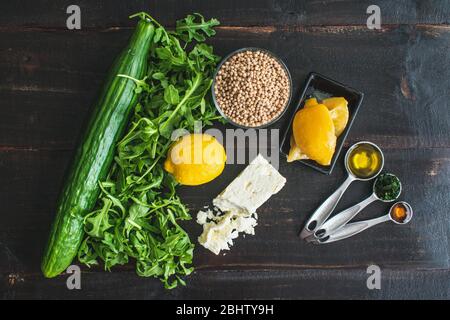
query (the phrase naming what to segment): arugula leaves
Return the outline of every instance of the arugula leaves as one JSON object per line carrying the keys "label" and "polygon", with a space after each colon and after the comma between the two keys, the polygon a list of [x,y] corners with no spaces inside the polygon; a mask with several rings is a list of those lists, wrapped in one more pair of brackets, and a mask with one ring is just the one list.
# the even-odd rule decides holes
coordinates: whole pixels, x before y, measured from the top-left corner
{"label": "arugula leaves", "polygon": [[[219,58],[213,52],[212,47],[202,43],[206,38],[215,34],[213,27],[220,23],[215,19],[207,21],[199,14],[191,15],[177,22],[176,31],[167,32],[159,23],[146,13],[140,13],[134,16],[153,21],[156,28],[147,76],[143,79],[135,79],[125,75],[119,75],[134,82],[140,98],[133,115],[126,133],[117,146],[115,161],[106,181],[99,182],[102,191],[95,210],[88,214],[84,220],[86,235],[78,254],[79,261],[89,266],[96,265],[102,260],[106,271],[117,265],[127,264],[130,260],[135,260],[137,274],[144,277],[156,277],[164,283],[165,287],[170,289],[185,283],[182,277],[190,274],[194,269],[191,267],[194,245],[178,222],[191,219],[187,209],[176,194],[176,181],[163,170],[163,161],[170,146],[170,136],[175,128],[183,128],[192,131],[197,120],[207,124],[222,118],[216,114],[208,94],[212,81],[212,76]],[[190,51],[185,48],[192,47]]]}
{"label": "arugula leaves", "polygon": [[[176,26],[176,32],[183,41],[189,42],[194,39],[199,42],[205,41],[205,35],[209,37],[214,36],[216,33],[213,27],[218,25],[221,23],[216,19],[212,19],[206,22],[204,18],[200,13],[196,13],[193,15],[188,15],[185,19],[177,21]],[[197,18],[201,19],[198,23]]]}

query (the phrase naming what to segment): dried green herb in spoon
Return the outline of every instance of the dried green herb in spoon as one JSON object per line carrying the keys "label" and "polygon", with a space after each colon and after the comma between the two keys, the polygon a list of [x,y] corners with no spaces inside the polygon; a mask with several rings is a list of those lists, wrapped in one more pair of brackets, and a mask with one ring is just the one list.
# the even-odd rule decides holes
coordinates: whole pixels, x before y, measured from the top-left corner
{"label": "dried green herb in spoon", "polygon": [[392,201],[398,198],[400,194],[401,190],[401,183],[399,179],[393,174],[389,173],[385,173],[380,175],[377,179],[375,183],[375,187],[374,188],[376,196],[380,199],[384,201]]}

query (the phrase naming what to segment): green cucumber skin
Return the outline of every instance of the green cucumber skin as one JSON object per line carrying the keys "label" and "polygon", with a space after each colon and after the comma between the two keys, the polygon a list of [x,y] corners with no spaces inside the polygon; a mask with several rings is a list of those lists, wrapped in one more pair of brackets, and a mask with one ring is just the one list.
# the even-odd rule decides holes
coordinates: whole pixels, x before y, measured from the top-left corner
{"label": "green cucumber skin", "polygon": [[132,80],[116,76],[122,74],[138,79],[142,79],[147,71],[147,62],[154,32],[153,24],[145,20],[140,20],[128,45],[115,61],[108,75],[105,85],[88,124],[81,143],[76,152],[73,163],[58,202],[56,218],[54,222],[43,258],[41,268],[44,276],[49,278],[54,277],[65,271],[75,257],[84,235],[83,217],[93,209],[100,193],[98,182],[106,178],[112,163],[116,145],[121,137],[126,126],[131,111],[137,102],[137,95],[135,91],[135,85]]}

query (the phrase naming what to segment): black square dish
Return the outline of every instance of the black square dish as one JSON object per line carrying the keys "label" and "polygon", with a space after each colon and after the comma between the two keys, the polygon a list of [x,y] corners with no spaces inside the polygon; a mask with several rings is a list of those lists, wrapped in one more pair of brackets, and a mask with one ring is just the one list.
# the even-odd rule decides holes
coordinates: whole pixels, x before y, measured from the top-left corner
{"label": "black square dish", "polygon": [[309,75],[299,101],[292,115],[287,129],[285,130],[280,149],[281,153],[287,157],[290,149],[290,139],[292,132],[292,122],[298,110],[303,107],[305,99],[314,96],[319,99],[324,99],[330,97],[343,97],[348,101],[349,119],[346,128],[336,141],[336,147],[330,166],[323,166],[312,160],[297,160],[292,163],[298,162],[313,168],[325,174],[331,174],[338,158],[344,143],[358,111],[363,99],[364,94],[352,88],[317,73],[312,72]]}

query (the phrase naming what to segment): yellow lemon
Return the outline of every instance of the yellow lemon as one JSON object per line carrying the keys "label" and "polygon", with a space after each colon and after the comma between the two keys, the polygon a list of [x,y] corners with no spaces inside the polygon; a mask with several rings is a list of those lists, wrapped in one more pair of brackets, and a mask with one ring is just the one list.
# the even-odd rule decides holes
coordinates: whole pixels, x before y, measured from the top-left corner
{"label": "yellow lemon", "polygon": [[334,124],[327,107],[323,104],[318,104],[314,105],[311,105],[302,109],[296,113],[293,123],[293,135],[296,146],[301,150],[301,154],[305,155],[310,159],[314,160],[322,165],[330,165],[335,150],[336,142],[336,138]]}
{"label": "yellow lemon", "polygon": [[164,168],[167,172],[171,173],[180,184],[193,186],[203,184],[211,181],[220,175],[225,167],[226,155],[224,148],[213,136],[205,134],[190,134],[182,137],[171,146],[164,164]]}
{"label": "yellow lemon", "polygon": [[325,99],[321,102],[328,108],[335,127],[335,134],[338,138],[340,136],[346,127],[349,119],[348,103],[346,99],[342,97],[334,97],[332,98]]}

